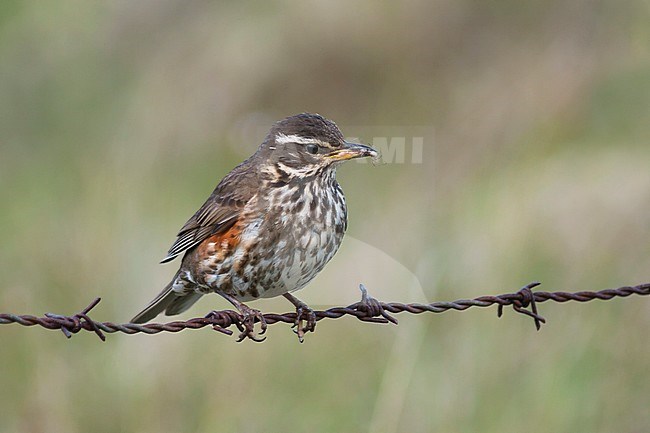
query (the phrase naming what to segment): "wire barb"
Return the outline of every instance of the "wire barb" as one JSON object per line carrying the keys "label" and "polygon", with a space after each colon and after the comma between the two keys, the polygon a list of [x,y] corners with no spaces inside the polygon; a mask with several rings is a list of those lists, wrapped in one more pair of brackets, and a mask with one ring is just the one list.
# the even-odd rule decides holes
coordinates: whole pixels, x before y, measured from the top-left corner
{"label": "wire barb", "polygon": [[[492,296],[483,296],[468,300],[459,300],[452,302],[436,302],[429,304],[383,303],[371,297],[364,286],[360,286],[362,297],[360,301],[346,307],[335,307],[322,311],[314,311],[315,321],[326,319],[337,319],[347,315],[355,317],[359,320],[374,323],[398,323],[391,314],[402,313],[416,314],[429,313],[441,313],[449,310],[464,311],[472,307],[489,307],[497,304],[497,316],[502,317],[504,307],[511,306],[514,311],[532,318],[538,331],[546,321],[538,312],[538,304],[549,301],[563,303],[571,301],[578,302],[588,302],[596,299],[605,300],[633,295],[646,296],[650,295],[650,283],[603,290],[595,292],[588,291],[574,292],[532,292],[540,283],[534,282],[522,287],[518,292]],[[204,317],[164,323],[135,324],[131,323],[117,324],[110,322],[96,322],[89,317],[90,311],[97,306],[101,299],[96,297],[84,310],[71,316],[48,313],[41,317],[0,313],[0,324],[15,323],[24,326],[39,326],[46,329],[61,330],[67,338],[83,330],[92,332],[104,342],[107,334],[120,332],[129,335],[138,333],[153,334],[164,332],[179,332],[186,329],[200,329],[208,326],[218,332],[231,336],[234,332],[228,328],[234,326],[240,330],[239,341],[253,337],[259,339],[252,331],[251,327],[256,323],[265,323],[269,325],[282,322],[294,326],[296,319],[296,311],[282,314],[272,313],[245,316],[233,310],[213,311]]]}
{"label": "wire barb", "polygon": [[[544,318],[538,314],[535,296],[532,291],[532,289],[540,285],[540,282],[532,282],[523,287],[514,295],[519,297],[517,298],[513,297],[512,302],[513,309],[517,312],[533,318],[537,330],[541,330],[541,324],[547,322]],[[499,318],[502,316],[504,304],[499,304],[497,314]],[[530,305],[531,309],[530,311],[526,309]]]}
{"label": "wire barb", "polygon": [[382,303],[369,295],[364,285],[360,284],[359,288],[362,294],[362,298],[360,302],[351,306],[364,313],[366,315],[358,318],[363,321],[378,323],[392,323],[396,325],[398,324],[397,319],[387,313]]}
{"label": "wire barb", "polygon": [[80,312],[70,317],[63,316],[52,313],[45,313],[45,316],[55,321],[60,321],[60,329],[68,339],[72,337],[72,334],[78,333],[81,329],[89,329],[82,326],[85,322],[90,329],[103,341],[107,340],[105,336],[99,328],[96,322],[91,319],[87,314],[102,300],[99,297],[94,299],[91,303]]}

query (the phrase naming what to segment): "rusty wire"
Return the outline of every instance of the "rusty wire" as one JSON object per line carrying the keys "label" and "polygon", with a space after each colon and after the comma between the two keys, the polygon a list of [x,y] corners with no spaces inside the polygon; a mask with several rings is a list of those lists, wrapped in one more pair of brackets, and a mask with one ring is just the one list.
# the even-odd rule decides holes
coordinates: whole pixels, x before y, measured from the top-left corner
{"label": "rusty wire", "polygon": [[[532,289],[540,284],[536,282],[525,286],[517,292],[493,296],[482,296],[472,299],[459,300],[452,302],[436,302],[429,304],[410,303],[410,304],[380,302],[369,296],[362,285],[362,300],[346,307],[335,307],[322,311],[314,311],[317,321],[324,319],[335,319],[348,315],[363,321],[378,323],[398,323],[389,313],[404,313],[419,314],[427,312],[440,313],[450,310],[463,311],[473,307],[486,307],[497,305],[499,318],[503,312],[503,307],[512,306],[514,311],[532,318],[538,331],[545,319],[538,314],[537,304],[549,301],[560,303],[572,301],[579,302],[586,302],[597,299],[603,300],[634,295],[650,296],[650,283],[598,291],[564,292],[533,292]],[[88,314],[99,302],[101,298],[97,298],[80,312],[71,316],[48,313],[41,317],[0,313],[0,324],[16,323],[25,326],[39,326],[47,329],[60,330],[69,338],[80,331],[89,331],[94,333],[104,342],[105,334],[119,332],[131,335],[139,333],[156,334],[163,332],[177,332],[187,329],[198,329],[209,326],[215,330],[231,336],[233,332],[227,328],[234,326],[241,330],[240,342],[244,334],[250,337],[250,332],[245,332],[246,325],[241,314],[232,310],[214,311],[202,318],[195,318],[185,321],[176,321],[165,323],[133,324],[134,323],[118,324],[110,322],[97,322],[91,319]],[[270,313],[262,314],[268,325],[281,322],[296,325],[297,312],[291,312],[283,314]]]}

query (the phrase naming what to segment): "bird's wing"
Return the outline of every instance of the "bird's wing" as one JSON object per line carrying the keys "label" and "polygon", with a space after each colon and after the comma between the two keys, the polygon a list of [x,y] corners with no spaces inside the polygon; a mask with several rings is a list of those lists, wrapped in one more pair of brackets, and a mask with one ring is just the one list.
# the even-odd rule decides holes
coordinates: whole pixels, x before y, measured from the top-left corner
{"label": "bird's wing", "polygon": [[192,248],[210,236],[226,231],[234,225],[247,204],[255,195],[259,184],[256,178],[256,172],[246,169],[246,161],[232,171],[220,182],[211,195],[201,207],[185,224],[180,230],[175,241],[170,248],[166,256],[160,263],[165,263],[170,261],[180,254]]}

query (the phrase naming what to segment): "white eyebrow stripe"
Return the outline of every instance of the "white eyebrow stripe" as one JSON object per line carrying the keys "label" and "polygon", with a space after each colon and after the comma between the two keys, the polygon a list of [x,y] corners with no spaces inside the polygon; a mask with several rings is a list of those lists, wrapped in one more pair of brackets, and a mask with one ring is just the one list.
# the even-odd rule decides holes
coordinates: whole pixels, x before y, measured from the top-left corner
{"label": "white eyebrow stripe", "polygon": [[280,133],[275,136],[275,142],[279,144],[286,144],[290,143],[301,144],[315,144],[328,147],[330,146],[329,144],[317,139],[311,138],[302,137],[297,135],[287,135]]}

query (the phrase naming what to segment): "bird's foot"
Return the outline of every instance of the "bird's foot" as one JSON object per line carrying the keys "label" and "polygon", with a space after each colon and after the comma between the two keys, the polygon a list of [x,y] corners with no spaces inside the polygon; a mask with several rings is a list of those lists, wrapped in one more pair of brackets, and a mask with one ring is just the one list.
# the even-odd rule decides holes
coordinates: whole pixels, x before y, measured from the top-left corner
{"label": "bird's foot", "polygon": [[[267,323],[261,311],[249,307],[244,304],[241,304],[237,306],[240,313],[240,321],[236,325],[240,332],[237,342],[240,342],[247,338],[258,343],[264,341],[267,337],[259,337],[267,331]],[[259,334],[255,334],[255,323],[260,322],[260,330]]]}
{"label": "bird's foot", "polygon": [[306,332],[314,332],[316,327],[317,317],[313,309],[303,303],[299,304],[301,305],[296,306],[296,318],[294,323],[292,327],[295,334],[297,334],[300,343],[304,343],[304,337]]}
{"label": "bird's foot", "polygon": [[357,310],[365,313],[365,316],[359,317],[359,320],[378,323],[389,323],[398,324],[397,319],[387,313],[382,303],[368,294],[367,290],[363,284],[361,284],[360,289],[362,296],[361,301],[354,305]]}

